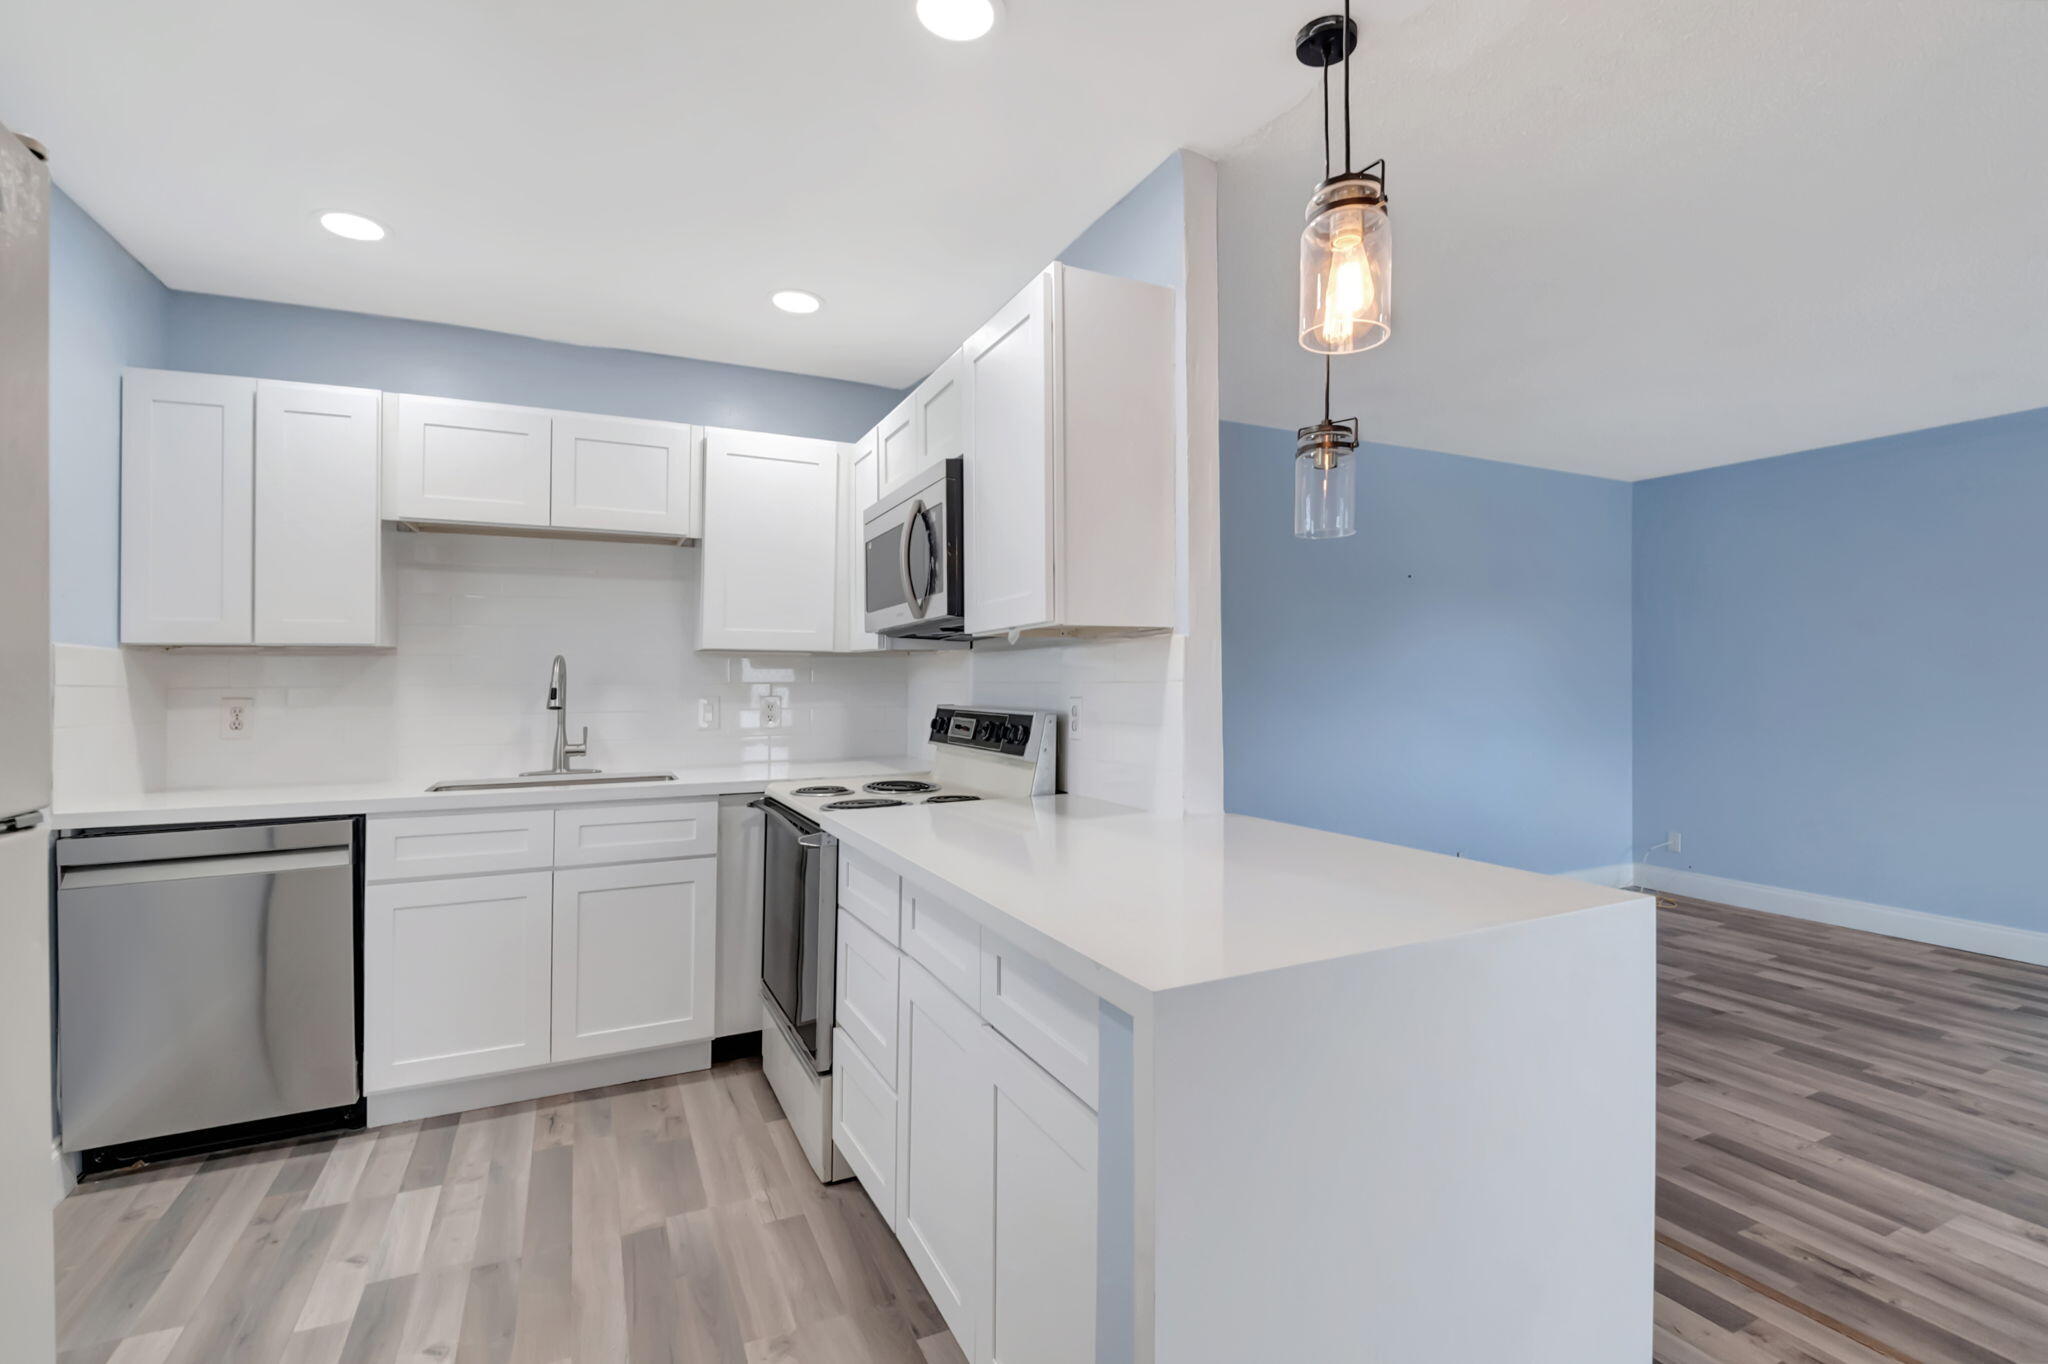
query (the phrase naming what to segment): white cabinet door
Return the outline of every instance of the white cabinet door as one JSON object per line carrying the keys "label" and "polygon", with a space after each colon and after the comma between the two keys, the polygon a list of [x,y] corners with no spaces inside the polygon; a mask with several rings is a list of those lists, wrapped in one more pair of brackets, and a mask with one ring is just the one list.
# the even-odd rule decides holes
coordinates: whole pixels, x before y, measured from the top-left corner
{"label": "white cabinet door", "polygon": [[708,857],[675,861],[559,870],[554,875],[553,966],[553,1058],[562,1061],[703,1040],[713,1037],[716,952],[716,860]]}
{"label": "white cabinet door", "polygon": [[843,497],[845,502],[841,549],[842,599],[842,647],[851,652],[871,652],[879,648],[878,637],[865,629],[866,597],[866,576],[864,519],[866,511],[878,501],[881,484],[879,427],[848,448],[844,458]]}
{"label": "white cabinet door", "polygon": [[935,466],[949,458],[965,456],[968,452],[970,401],[964,348],[957,350],[915,389],[910,400],[914,408],[917,433],[917,468],[921,470]]}
{"label": "white cabinet door", "polygon": [[133,644],[249,644],[252,640],[253,462],[256,383],[254,379],[150,370],[127,370],[123,380],[121,519],[121,642]]}
{"label": "white cabinet door", "polygon": [[901,954],[848,912],[842,910],[838,918],[836,1001],[835,1017],[841,1033],[849,1036],[893,1090],[897,1080],[897,1048]]}
{"label": "white cabinet door", "polygon": [[966,630],[978,634],[1048,624],[1052,613],[1054,466],[1052,444],[1054,281],[1050,270],[1040,276],[973,336],[966,346],[973,466],[966,483],[967,537],[972,566],[966,576]]}
{"label": "white cabinet door", "polygon": [[840,447],[834,442],[713,428],[706,431],[705,502],[699,648],[710,649],[828,652],[834,648],[837,617],[838,516]]}
{"label": "white cabinet door", "polygon": [[915,472],[920,454],[920,443],[916,420],[916,403],[907,397],[876,428],[881,488],[888,488]]}
{"label": "white cabinet door", "polygon": [[552,418],[552,526],[691,538],[701,534],[696,488],[697,430],[693,427],[675,423],[561,413]]}
{"label": "white cabinet door", "polygon": [[992,1089],[979,1016],[915,962],[905,960],[902,967],[899,1031],[899,1121],[897,1127],[897,1234],[919,1275],[968,1359],[983,1359],[975,1344],[990,1272],[992,1145]]}
{"label": "white cabinet door", "polygon": [[978,1359],[990,1364],[1067,1364],[1096,1357],[1097,1129],[1095,1114],[992,1029],[983,1029],[987,1070],[993,1084],[993,1142],[991,1276],[984,1300]]}
{"label": "white cabinet door", "polygon": [[373,1093],[542,1065],[550,1060],[551,878],[545,871],[368,886],[364,895],[365,1089]]}
{"label": "white cabinet door", "polygon": [[883,1075],[841,1029],[835,1033],[833,1091],[833,1142],[861,1182],[884,1222],[893,1229],[897,1222],[896,1188],[898,1097]]}
{"label": "white cabinet door", "polygon": [[551,413],[537,409],[410,395],[388,395],[390,429],[385,451],[384,515],[388,518],[522,526],[548,526],[551,517]]}
{"label": "white cabinet door", "polygon": [[276,645],[373,645],[379,643],[382,590],[382,543],[379,498],[380,393],[373,390],[261,380],[256,384],[254,530],[254,643]]}

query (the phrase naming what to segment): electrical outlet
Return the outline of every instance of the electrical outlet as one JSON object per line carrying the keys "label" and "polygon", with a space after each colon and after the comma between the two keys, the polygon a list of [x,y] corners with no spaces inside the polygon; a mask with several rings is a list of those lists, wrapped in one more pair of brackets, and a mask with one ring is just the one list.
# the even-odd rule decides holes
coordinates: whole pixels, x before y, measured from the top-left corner
{"label": "electrical outlet", "polygon": [[1082,731],[1082,709],[1080,697],[1071,697],[1067,709],[1067,737],[1071,740],[1079,738]]}
{"label": "electrical outlet", "polygon": [[763,696],[760,701],[760,724],[763,729],[778,729],[783,727],[786,722],[786,706],[784,698],[778,694],[770,693]]}
{"label": "electrical outlet", "polygon": [[249,739],[253,728],[254,699],[249,697],[225,696],[221,698],[221,738],[229,740]]}
{"label": "electrical outlet", "polygon": [[1682,853],[1682,837],[1680,831],[1669,829],[1667,843],[1669,851],[1676,853]]}
{"label": "electrical outlet", "polygon": [[720,703],[718,697],[704,697],[699,699],[697,719],[697,727],[701,730],[717,729],[720,724]]}

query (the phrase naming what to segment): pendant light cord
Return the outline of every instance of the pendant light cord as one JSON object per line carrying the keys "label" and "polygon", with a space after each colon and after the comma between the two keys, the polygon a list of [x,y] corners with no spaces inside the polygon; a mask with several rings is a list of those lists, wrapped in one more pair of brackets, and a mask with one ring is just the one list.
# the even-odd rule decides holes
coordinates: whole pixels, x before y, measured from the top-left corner
{"label": "pendant light cord", "polygon": [[1331,356],[1325,352],[1324,359],[1324,379],[1323,388],[1324,424],[1328,425],[1331,421],[1331,373],[1332,369]]}
{"label": "pendant light cord", "polygon": [[1353,50],[1351,46],[1352,22],[1350,10],[1350,0],[1344,0],[1344,27],[1340,43],[1345,49],[1343,65],[1344,158],[1345,170],[1348,175],[1352,168],[1351,63]]}
{"label": "pendant light cord", "polygon": [[1330,84],[1328,66],[1326,62],[1321,68],[1322,81],[1323,145],[1324,158],[1323,163],[1323,178],[1326,182],[1331,176],[1331,133]]}

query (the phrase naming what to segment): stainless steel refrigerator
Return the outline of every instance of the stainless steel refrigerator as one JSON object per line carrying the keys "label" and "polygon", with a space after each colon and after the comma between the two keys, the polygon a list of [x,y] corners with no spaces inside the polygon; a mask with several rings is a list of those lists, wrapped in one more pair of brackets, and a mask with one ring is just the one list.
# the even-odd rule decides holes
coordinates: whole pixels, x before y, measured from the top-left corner
{"label": "stainless steel refrigerator", "polygon": [[49,858],[44,815],[51,789],[51,654],[48,601],[48,429],[49,175],[40,155],[0,124],[0,1322],[6,1323],[5,1358],[40,1363],[54,1358],[53,1204],[58,1185],[53,1161]]}

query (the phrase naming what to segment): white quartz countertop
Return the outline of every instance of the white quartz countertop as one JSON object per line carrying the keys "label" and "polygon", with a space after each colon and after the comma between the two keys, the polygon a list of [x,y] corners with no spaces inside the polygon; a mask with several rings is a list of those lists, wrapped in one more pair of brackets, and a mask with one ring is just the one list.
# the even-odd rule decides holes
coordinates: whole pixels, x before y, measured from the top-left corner
{"label": "white quartz countertop", "polygon": [[1639,894],[1245,816],[1166,818],[1087,798],[1060,796],[1037,799],[878,809],[823,815],[820,822],[846,846],[930,886],[992,929],[1125,1009],[1145,1008],[1157,995],[1209,983],[1590,911],[1648,912],[1651,901]]}
{"label": "white quartz countertop", "polygon": [[426,792],[427,782],[166,791],[60,803],[50,821],[55,829],[106,828],[180,823],[227,822],[353,814],[387,814],[698,797],[763,790],[770,783],[791,780],[819,780],[910,770],[906,759],[867,759],[812,761],[765,761],[676,769],[674,781]]}

